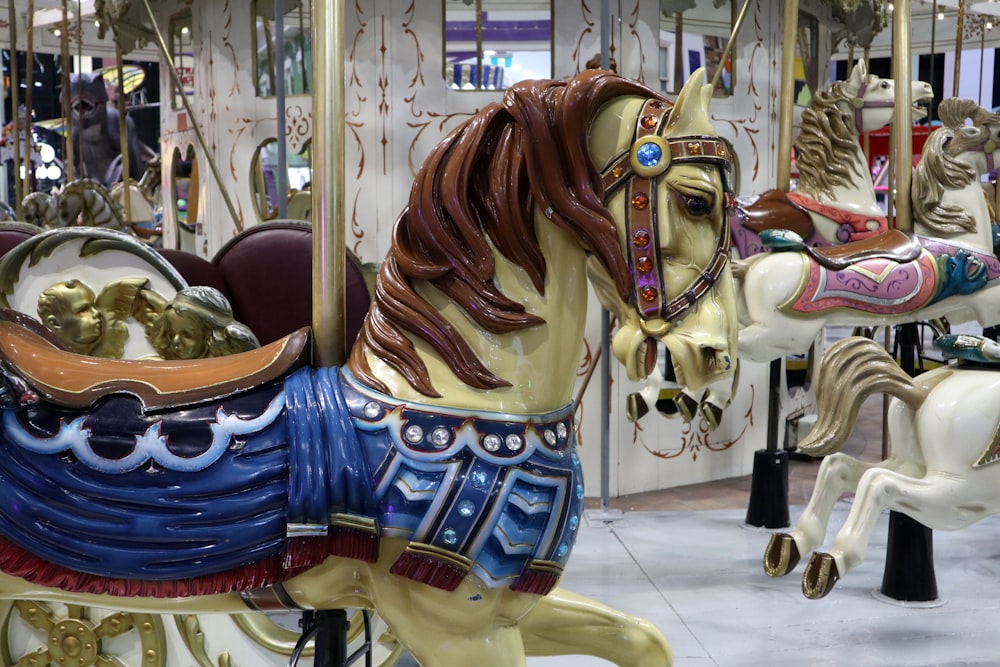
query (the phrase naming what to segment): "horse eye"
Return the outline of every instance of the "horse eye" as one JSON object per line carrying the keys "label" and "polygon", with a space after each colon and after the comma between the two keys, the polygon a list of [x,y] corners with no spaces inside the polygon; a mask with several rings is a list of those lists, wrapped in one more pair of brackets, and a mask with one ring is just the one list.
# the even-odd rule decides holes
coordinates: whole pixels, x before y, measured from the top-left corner
{"label": "horse eye", "polygon": [[703,217],[708,215],[711,211],[712,206],[710,201],[706,197],[687,195],[681,195],[682,203],[690,215],[696,217]]}
{"label": "horse eye", "polygon": [[884,79],[881,83],[882,88],[886,88],[885,89],[889,88],[889,82],[885,80]]}

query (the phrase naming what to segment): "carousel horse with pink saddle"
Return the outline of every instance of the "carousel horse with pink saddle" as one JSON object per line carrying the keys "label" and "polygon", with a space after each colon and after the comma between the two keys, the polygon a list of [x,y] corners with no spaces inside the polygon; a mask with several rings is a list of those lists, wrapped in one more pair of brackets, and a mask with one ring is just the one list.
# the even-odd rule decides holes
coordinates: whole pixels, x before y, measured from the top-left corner
{"label": "carousel horse with pink saddle", "polygon": [[797,233],[775,230],[765,233],[772,252],[749,257],[736,268],[740,317],[739,358],[764,362],[789,354],[805,353],[825,325],[872,327],[947,318],[953,323],[976,321],[984,325],[1000,322],[1000,263],[994,253],[991,212],[980,181],[1000,158],[1000,117],[969,100],[946,99],[938,107],[943,125],[930,133],[912,179],[913,234],[895,230],[856,242],[828,248],[810,248]]}
{"label": "carousel horse with pink saddle", "polygon": [[694,393],[735,381],[737,328],[727,218],[732,155],[707,118],[711,90],[698,70],[673,104],[647,87],[607,72],[587,71],[567,81],[524,81],[449,133],[423,163],[380,269],[370,311],[349,359],[343,367],[314,367],[307,329],[253,351],[212,359],[151,362],[100,360],[63,351],[17,323],[0,322],[0,368],[5,384],[0,415],[0,596],[162,613],[239,613],[249,610],[373,608],[424,667],[519,667],[529,655],[588,654],[628,667],[661,667],[672,664],[671,648],[660,631],[645,621],[557,587],[583,520],[584,492],[572,399],[582,347],[588,274],[621,321],[614,350],[632,378],[642,378],[658,344],[670,349],[679,379]]}
{"label": "carousel horse with pink saddle", "polygon": [[[740,202],[733,217],[733,245],[740,257],[746,258],[766,250],[759,235],[767,230],[784,229],[794,231],[808,246],[830,246],[871,238],[888,230],[887,218],[877,199],[867,158],[859,141],[859,134],[888,126],[895,117],[895,81],[868,74],[863,59],[854,66],[847,80],[835,82],[815,95],[811,106],[803,111],[799,133],[794,146],[799,175],[795,191],[770,190],[746,203]],[[911,84],[912,107],[908,116],[910,123],[926,116],[925,106],[934,96],[929,83],[916,81]]]}

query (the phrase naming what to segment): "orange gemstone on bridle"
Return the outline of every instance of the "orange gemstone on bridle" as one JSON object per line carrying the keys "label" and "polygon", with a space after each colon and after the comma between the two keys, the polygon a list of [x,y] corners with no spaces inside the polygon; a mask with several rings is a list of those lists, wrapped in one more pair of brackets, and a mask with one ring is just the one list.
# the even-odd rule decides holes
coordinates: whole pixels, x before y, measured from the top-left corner
{"label": "orange gemstone on bridle", "polygon": [[651,129],[655,128],[659,120],[657,116],[649,114],[651,115],[646,115],[641,118],[640,123],[641,127],[645,129]]}
{"label": "orange gemstone on bridle", "polygon": [[655,301],[658,297],[658,292],[656,288],[648,286],[640,288],[639,294],[642,299],[647,302]]}
{"label": "orange gemstone on bridle", "polygon": [[631,200],[631,203],[633,207],[639,210],[643,210],[648,206],[649,202],[649,197],[644,193],[640,192],[634,194]]}
{"label": "orange gemstone on bridle", "polygon": [[638,230],[633,233],[633,237],[632,241],[634,246],[638,248],[643,248],[648,246],[650,242],[650,233],[646,230]]}
{"label": "orange gemstone on bridle", "polygon": [[641,256],[636,261],[636,268],[642,273],[648,273],[652,270],[653,266],[653,262],[649,256]]}

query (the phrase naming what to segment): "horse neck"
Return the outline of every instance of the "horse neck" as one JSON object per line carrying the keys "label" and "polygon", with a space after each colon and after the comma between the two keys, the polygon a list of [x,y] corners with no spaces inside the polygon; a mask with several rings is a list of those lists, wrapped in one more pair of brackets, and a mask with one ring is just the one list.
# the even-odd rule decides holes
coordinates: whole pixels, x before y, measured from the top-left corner
{"label": "horse neck", "polygon": [[442,293],[426,283],[415,282],[416,291],[445,316],[491,372],[509,382],[511,386],[488,390],[473,389],[458,380],[437,352],[420,339],[410,336],[416,352],[426,364],[432,384],[442,396],[430,398],[418,392],[394,369],[367,350],[369,366],[395,397],[416,402],[475,410],[523,414],[539,414],[561,408],[571,402],[580,360],[587,301],[586,257],[576,238],[547,221],[536,223],[538,241],[546,260],[547,272],[544,295],[536,292],[527,274],[494,250],[497,270],[495,282],[504,294],[525,306],[527,311],[544,319],[544,324],[507,334],[485,333]]}

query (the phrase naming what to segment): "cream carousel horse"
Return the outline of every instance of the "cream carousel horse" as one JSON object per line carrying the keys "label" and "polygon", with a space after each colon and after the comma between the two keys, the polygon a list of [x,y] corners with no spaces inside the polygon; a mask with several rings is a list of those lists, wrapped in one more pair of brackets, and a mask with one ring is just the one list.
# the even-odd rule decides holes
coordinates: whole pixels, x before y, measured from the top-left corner
{"label": "cream carousel horse", "polygon": [[118,205],[112,198],[109,191],[98,181],[90,179],[78,179],[67,184],[59,194],[57,203],[60,223],[64,226],[76,225],[97,227],[127,231],[123,215]]}
{"label": "cream carousel horse", "polygon": [[603,300],[631,303],[624,327],[634,328],[615,349],[632,373],[643,373],[648,347],[662,342],[671,349],[681,378],[694,390],[733,376],[736,322],[729,262],[726,176],[732,158],[707,119],[711,91],[699,69],[672,105],[653,90],[610,73],[589,70],[568,81],[525,81],[451,132],[423,163],[380,270],[371,308],[348,363],[340,369],[309,366],[306,330],[254,351],[215,359],[159,362],[96,360],[61,351],[16,324],[0,323],[0,369],[8,384],[0,419],[0,596],[163,613],[372,607],[424,667],[524,667],[527,655],[590,654],[629,667],[661,667],[673,663],[669,643],[650,623],[557,588],[582,518],[584,494],[571,404],[583,334],[587,272],[602,279]]}
{"label": "cream carousel horse", "polygon": [[[821,361],[817,392],[819,421],[798,448],[814,456],[825,456],[818,472],[815,489],[793,532],[773,534],[764,556],[764,572],[775,577],[790,573],[803,555],[812,554],[803,574],[802,591],[808,598],[818,599],[828,594],[838,580],[862,563],[874,525],[885,508],[900,512],[935,530],[957,530],[1000,511],[997,494],[1000,483],[1000,446],[996,437],[1000,429],[1000,371],[949,365],[910,378],[879,344],[867,338],[853,337],[833,343]],[[863,462],[839,452],[854,428],[861,404],[868,396],[879,393],[893,395],[888,414],[888,430],[892,445],[891,457],[879,463]],[[952,356],[996,363],[1000,358],[1000,345],[979,337],[947,336]],[[855,493],[849,516],[838,532],[829,553],[813,553],[823,544],[834,503],[845,493]]]}
{"label": "cream carousel horse", "polygon": [[125,213],[125,181],[119,181],[112,185],[109,196],[122,214],[130,231],[138,238],[146,243],[155,244],[162,237],[162,222],[156,212],[157,207],[162,205],[161,185],[162,175],[162,162],[159,156],[154,160],[149,162],[141,178],[137,181],[130,179],[128,183],[130,216]]}
{"label": "cream carousel horse", "polygon": [[[975,320],[984,325],[1000,322],[1000,264],[994,254],[990,230],[992,220],[979,178],[1000,158],[997,139],[1000,134],[1000,117],[968,101],[943,100],[940,115],[947,124],[930,134],[913,179],[914,232],[912,236],[895,230],[871,239],[832,248],[807,248],[792,235],[777,238],[790,249],[752,256],[738,268],[741,330],[739,336],[740,358],[765,362],[787,354],[804,353],[825,325],[871,326],[931,320],[945,316],[953,323]],[[965,117],[971,117],[975,125],[962,125]]]}
{"label": "cream carousel horse", "polygon": [[[863,59],[854,66],[847,80],[835,82],[815,95],[811,106],[802,113],[800,132],[794,144],[799,177],[796,189],[787,194],[779,190],[770,190],[749,204],[738,207],[733,219],[733,246],[745,258],[764,250],[759,234],[766,229],[788,229],[794,231],[810,246],[836,245],[872,237],[888,230],[886,215],[877,200],[868,163],[859,140],[860,132],[876,130],[891,123],[895,114],[895,82],[867,73]],[[911,83],[911,94],[914,104],[909,115],[911,122],[921,119],[927,111],[920,106],[933,99],[933,91],[929,83],[917,81]]]}

